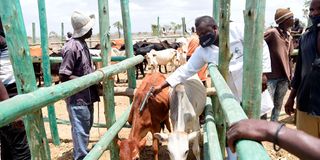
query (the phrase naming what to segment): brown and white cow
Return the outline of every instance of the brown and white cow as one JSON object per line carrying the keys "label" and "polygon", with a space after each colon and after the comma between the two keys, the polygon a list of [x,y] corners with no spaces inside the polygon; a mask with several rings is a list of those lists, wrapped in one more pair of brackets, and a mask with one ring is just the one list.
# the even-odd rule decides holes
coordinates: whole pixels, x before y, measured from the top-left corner
{"label": "brown and white cow", "polygon": [[206,98],[206,90],[199,78],[195,75],[182,84],[178,84],[172,91],[170,99],[170,116],[173,127],[173,132],[168,134],[164,133],[157,133],[153,136],[159,139],[159,140],[168,142],[168,149],[170,153],[170,158],[173,160],[185,160],[187,157],[189,149],[189,142],[192,142],[192,150],[197,159],[200,160],[200,152],[199,143],[200,127],[198,118],[203,111],[205,106]]}
{"label": "brown and white cow", "polygon": [[[165,81],[164,75],[157,73],[152,74],[147,74],[143,80],[141,84],[137,89],[133,99],[131,111],[129,116],[128,121],[132,126],[128,139],[120,141],[119,139],[118,143],[120,150],[120,160],[134,160],[139,159],[139,153],[142,148],[145,144],[145,137],[149,131],[153,134],[158,132],[162,129],[160,124],[164,122],[168,130],[171,131],[169,119],[169,88],[164,89],[156,96],[151,96],[148,100],[143,109],[140,113],[140,106],[144,98],[151,87],[159,85]],[[158,160],[158,139],[153,138],[154,159]]]}

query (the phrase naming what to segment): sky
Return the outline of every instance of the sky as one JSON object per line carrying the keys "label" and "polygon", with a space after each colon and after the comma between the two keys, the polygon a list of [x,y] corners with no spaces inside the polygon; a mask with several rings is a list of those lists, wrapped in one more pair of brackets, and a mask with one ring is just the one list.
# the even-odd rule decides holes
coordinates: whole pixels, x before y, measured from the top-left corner
{"label": "sky", "polygon": [[[157,17],[160,16],[160,25],[168,25],[172,22],[178,23],[182,22],[181,17],[185,17],[187,28],[191,28],[194,24],[195,18],[204,15],[212,15],[213,0],[144,0],[129,0],[129,10],[131,21],[131,28],[132,32],[151,32],[151,24],[157,24]],[[65,35],[68,31],[73,31],[71,24],[71,16],[73,11],[79,11],[87,15],[95,14],[96,18],[96,23],[93,29],[94,34],[99,32],[98,23],[98,0],[46,0],[46,7],[48,28],[48,32],[54,31],[60,35],[61,33],[61,23],[64,22],[64,31]],[[277,8],[290,8],[293,12],[295,17],[296,17],[303,21],[307,21],[303,16],[303,12],[304,0],[266,0],[265,25],[266,26],[274,25],[274,15]],[[39,37],[40,33],[37,0],[20,0],[22,10],[27,33],[30,37],[32,34],[32,22],[36,22],[36,36]],[[111,25],[117,21],[122,21],[121,12],[120,0],[109,0],[109,3],[111,32],[116,32],[116,28]],[[230,19],[236,22],[243,22],[243,11],[245,8],[245,0],[231,0],[231,15]]]}

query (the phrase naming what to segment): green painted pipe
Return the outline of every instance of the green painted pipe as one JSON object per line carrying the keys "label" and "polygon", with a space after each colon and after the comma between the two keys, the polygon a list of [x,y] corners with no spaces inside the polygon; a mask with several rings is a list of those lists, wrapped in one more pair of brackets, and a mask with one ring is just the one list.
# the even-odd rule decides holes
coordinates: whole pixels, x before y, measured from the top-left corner
{"label": "green painted pipe", "polygon": [[157,20],[157,35],[159,38],[160,34],[160,17],[158,15]]}
{"label": "green painted pipe", "polygon": [[[227,121],[229,125],[238,121],[242,119],[247,119],[247,117],[240,105],[236,100],[230,89],[215,65],[211,64],[209,64],[209,71],[211,78],[213,84],[216,89],[219,100]],[[236,145],[237,154],[240,159],[246,160],[257,160],[270,159],[267,153],[263,147],[260,143],[248,140],[240,140]]]}
{"label": "green painted pipe", "polygon": [[110,66],[102,68],[90,74],[56,85],[44,88],[40,88],[33,92],[21,95],[16,96],[5,101],[0,102],[0,127],[5,125],[13,121],[17,118],[27,114],[38,110],[47,105],[70,96],[94,84],[96,84],[105,78],[107,78],[112,75],[119,73],[143,61],[143,56],[139,55]]}
{"label": "green painted pipe", "polygon": [[[132,37],[131,28],[131,23],[129,11],[129,0],[121,0],[121,6],[122,18],[124,33],[125,44],[126,52],[127,57],[132,57],[134,56],[133,51]],[[128,83],[129,88],[136,88],[136,87],[135,68],[133,67],[129,69],[128,70]],[[132,102],[132,99],[131,100]]]}
{"label": "green painted pipe", "polygon": [[107,148],[114,138],[125,124],[126,123],[130,112],[131,106],[128,107],[128,108],[121,116],[108,130],[100,139],[95,145],[84,159],[85,160],[98,160]]}
{"label": "green painted pipe", "polygon": [[64,34],[64,24],[65,23],[61,22],[61,41],[63,44],[65,39]]}
{"label": "green painted pipe", "polygon": [[253,118],[258,119],[260,118],[261,94],[262,72],[262,62],[263,46],[263,42],[264,24],[265,10],[266,0],[246,0],[246,9],[244,12],[245,29],[244,38],[244,47],[243,54],[244,52],[243,61],[243,81],[242,100],[242,105],[244,110],[249,118]]}
{"label": "green painted pipe", "polygon": [[[42,61],[41,65],[44,79],[44,83],[45,87],[51,86],[52,82],[50,67],[50,61],[48,51],[48,39],[47,22],[46,15],[45,0],[38,0],[39,19],[40,25],[41,40],[42,56]],[[53,144],[58,145],[60,144],[60,140],[57,127],[55,109],[53,104],[49,104],[47,110],[48,108],[48,115],[50,120],[49,123],[51,134],[53,140]]]}
{"label": "green painted pipe", "polygon": [[213,107],[211,102],[211,98],[207,97],[207,100],[205,108],[205,116],[204,135],[204,141],[206,141],[206,143],[204,143],[204,159],[207,160],[222,160],[224,159],[222,155],[220,146],[219,141],[218,135],[215,123],[215,120],[213,116]]}
{"label": "green painted pipe", "polygon": [[[110,36],[110,30],[109,13],[109,9],[108,0],[98,0],[99,16],[99,21],[100,39],[103,67],[107,66],[111,64],[109,60],[109,54],[111,49]],[[104,101],[105,117],[107,128],[109,128],[115,123],[116,119],[115,111],[114,94],[114,83],[113,78],[109,78],[111,79],[105,79],[103,82],[104,96],[103,94]],[[114,141],[110,146],[110,159],[119,159],[118,155],[119,155],[118,149],[116,144]]]}
{"label": "green painted pipe", "polygon": [[213,0],[213,17],[215,20],[218,26],[219,26],[219,20],[220,6],[220,0]]}
{"label": "green painted pipe", "polygon": [[32,22],[32,44],[36,44],[36,29],[35,22]]}
{"label": "green painted pipe", "polygon": [[185,17],[182,17],[182,34],[185,38],[186,32],[185,33],[186,30]]}
{"label": "green painted pipe", "polygon": [[[124,56],[112,56],[111,59],[112,62],[117,62],[122,61],[126,59],[128,59]],[[62,61],[62,57],[49,57],[50,61],[50,63],[61,63]],[[92,57],[93,62],[102,62],[102,58],[100,57]],[[31,57],[33,58],[33,62],[41,62],[42,60],[42,58],[40,57]]]}

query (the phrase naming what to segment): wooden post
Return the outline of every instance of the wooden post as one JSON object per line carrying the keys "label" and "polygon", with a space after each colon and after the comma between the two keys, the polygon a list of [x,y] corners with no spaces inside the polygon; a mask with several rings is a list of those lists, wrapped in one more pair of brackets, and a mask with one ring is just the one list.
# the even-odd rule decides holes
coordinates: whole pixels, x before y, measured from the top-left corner
{"label": "wooden post", "polygon": [[[48,51],[48,39],[47,22],[46,15],[45,0],[38,0],[38,4],[39,16],[41,41],[42,55],[42,62],[41,64],[42,70],[44,77],[44,83],[45,87],[47,87],[51,86],[52,82],[50,67],[50,61]],[[53,142],[53,144],[58,145],[60,145],[60,141],[57,126],[56,118],[55,109],[53,104],[49,104],[47,110],[48,108],[48,114],[50,129]]]}
{"label": "wooden post", "polygon": [[64,35],[64,24],[65,23],[61,22],[61,41],[63,45],[64,43],[65,38]]}
{"label": "wooden post", "polygon": [[218,26],[219,26],[219,20],[220,6],[220,0],[213,0],[213,17],[215,20]]}
{"label": "wooden post", "polygon": [[[128,0],[121,0],[122,22],[123,21],[124,34],[126,53],[127,57],[129,58],[134,56],[133,51],[132,37],[131,30],[131,24],[129,10],[129,4]],[[128,83],[129,88],[136,88],[135,69],[134,67],[130,69],[128,69],[128,79],[129,85]],[[132,99],[131,100],[132,102]]]}
{"label": "wooden post", "polygon": [[182,34],[185,38],[186,31],[185,33],[186,30],[185,17],[182,17]]}
{"label": "wooden post", "polygon": [[[230,51],[229,36],[229,30],[230,8],[230,0],[220,0],[220,2],[219,6],[221,6],[221,9],[214,12],[219,13],[219,36],[219,70],[225,81],[228,79],[229,69],[229,64],[231,57]],[[221,150],[221,151],[224,157],[225,154],[226,130],[226,124],[224,115],[218,102],[217,98],[214,98],[215,113],[217,120],[218,125],[217,125],[219,135]]]}
{"label": "wooden post", "polygon": [[[37,89],[35,74],[33,68],[27,37],[20,4],[19,0],[0,0],[0,13],[6,35],[6,41],[8,46],[10,58],[13,66],[16,83],[19,95],[20,94],[31,92]],[[31,153],[32,159],[45,159],[50,160],[50,152],[43,121],[42,116],[41,110],[36,110],[23,118],[26,132]],[[12,104],[6,108],[10,110],[15,106]],[[4,108],[4,106],[0,104],[1,108]],[[6,117],[1,117],[2,118],[8,118]]]}
{"label": "wooden post", "polygon": [[32,44],[36,44],[36,31],[35,22],[32,22]]}
{"label": "wooden post", "polygon": [[[99,16],[100,39],[102,58],[103,66],[107,66],[112,64],[110,62],[109,54],[111,50],[110,37],[110,30],[109,13],[109,9],[108,0],[98,0]],[[108,77],[103,80],[104,96],[105,115],[106,123],[108,130],[116,121],[115,109],[114,96],[114,81],[112,76]],[[110,159],[119,159],[119,150],[116,141],[117,135],[111,144],[110,149],[111,154],[110,155]]]}
{"label": "wooden post", "polygon": [[160,34],[160,28],[161,30],[160,25],[160,19],[158,15],[157,20],[157,34],[159,38]]}
{"label": "wooden post", "polygon": [[264,24],[265,12],[265,8],[266,0],[246,0],[246,9],[244,12],[245,27],[244,38],[244,55],[243,60],[244,58],[243,67],[243,84],[242,97],[242,106],[244,110],[249,118],[254,118],[259,119],[260,115],[261,98],[262,68],[263,41]]}

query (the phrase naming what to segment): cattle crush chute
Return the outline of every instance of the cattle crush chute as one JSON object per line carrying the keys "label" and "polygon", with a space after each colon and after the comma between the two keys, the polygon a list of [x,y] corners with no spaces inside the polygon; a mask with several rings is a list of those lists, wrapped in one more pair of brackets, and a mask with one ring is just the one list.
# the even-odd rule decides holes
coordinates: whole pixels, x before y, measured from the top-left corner
{"label": "cattle crush chute", "polygon": [[[49,121],[51,126],[54,144],[59,145],[59,136],[57,131],[53,106],[51,104],[66,97],[74,94],[96,83],[103,81],[106,123],[108,130],[90,152],[85,159],[98,159],[103,153],[107,149],[111,150],[111,160],[118,159],[118,149],[113,140],[126,122],[130,111],[130,106],[116,121],[114,105],[114,84],[111,76],[122,71],[128,70],[128,76],[129,88],[134,89],[136,84],[133,66],[143,61],[143,56],[133,56],[131,29],[128,0],[121,0],[122,20],[123,19],[126,50],[126,57],[122,57],[114,58],[124,60],[112,66],[107,59],[111,48],[110,43],[109,11],[108,0],[98,0],[99,8],[100,42],[101,46],[102,58],[96,61],[102,61],[104,67],[88,75],[53,86],[51,86],[50,71],[50,63],[56,59],[49,59],[47,50],[42,50],[42,68],[44,72],[44,83],[46,87],[41,88],[37,88],[25,29],[19,0],[0,0],[0,13],[4,26],[6,34],[6,38],[15,74],[19,95],[5,101],[0,102],[0,126],[3,126],[13,121],[17,118],[23,116],[30,148],[32,155],[32,159],[51,159],[50,155],[50,151],[42,117],[41,108],[48,106],[48,109],[52,116]],[[257,117],[259,112],[259,108],[253,107],[260,103],[259,87],[254,84],[260,84],[261,80],[261,54],[252,54],[255,53],[261,53],[262,33],[264,18],[265,0],[256,0],[246,1],[245,20],[246,24],[245,31],[245,62],[244,68],[250,66],[257,69],[249,74],[249,70],[244,69],[244,83],[249,85],[244,90],[243,102],[245,113],[237,101],[233,97],[231,92],[224,79],[225,78],[229,59],[228,38],[230,7],[230,0],[213,0],[214,17],[219,20],[220,37],[225,37],[220,40],[219,46],[225,46],[225,48],[220,48],[220,60],[219,69],[213,65],[209,65],[209,70],[211,77],[212,83],[216,88],[217,96],[208,97],[205,111],[206,115],[206,122],[204,126],[204,159],[224,159],[226,125],[242,119]],[[239,159],[270,159],[261,144],[248,140],[241,140],[236,145],[238,153]],[[48,48],[48,43],[45,4],[45,0],[38,0],[39,14],[41,30],[41,48]],[[248,57],[255,57],[253,62]]]}

